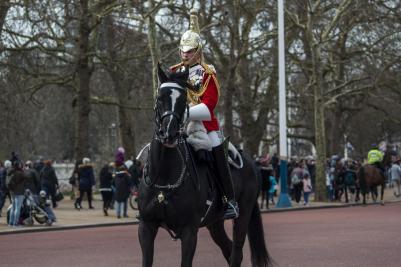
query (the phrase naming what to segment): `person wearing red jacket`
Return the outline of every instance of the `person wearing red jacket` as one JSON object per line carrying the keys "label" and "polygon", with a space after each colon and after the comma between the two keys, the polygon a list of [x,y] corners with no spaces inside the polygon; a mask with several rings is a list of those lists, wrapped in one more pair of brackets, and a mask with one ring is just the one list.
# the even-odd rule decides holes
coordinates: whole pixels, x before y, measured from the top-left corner
{"label": "person wearing red jacket", "polygon": [[194,16],[197,21],[196,15],[191,14],[191,30],[186,31],[181,37],[179,51],[182,62],[169,68],[171,72],[184,71],[186,67],[189,67],[189,83],[194,87],[188,90],[188,98],[191,103],[189,114],[189,120],[194,120],[201,121],[206,129],[210,140],[212,144],[212,152],[219,181],[223,188],[223,200],[225,207],[224,219],[238,218],[239,212],[238,205],[235,199],[233,184],[231,175],[223,142],[223,137],[220,131],[219,124],[215,116],[214,111],[218,103],[220,92],[219,84],[216,76],[216,72],[214,67],[203,62],[201,38],[196,29],[197,22],[193,22]]}

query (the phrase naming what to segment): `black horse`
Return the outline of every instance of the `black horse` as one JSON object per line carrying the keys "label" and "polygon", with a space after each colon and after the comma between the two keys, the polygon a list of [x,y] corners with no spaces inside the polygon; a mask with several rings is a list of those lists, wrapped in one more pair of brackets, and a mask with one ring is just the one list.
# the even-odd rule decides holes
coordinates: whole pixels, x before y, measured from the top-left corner
{"label": "black horse", "polygon": [[196,249],[198,228],[207,226],[213,240],[220,248],[229,266],[240,266],[243,256],[242,250],[247,234],[251,251],[252,266],[272,266],[272,261],[266,249],[263,227],[260,212],[257,201],[259,186],[255,165],[249,156],[242,154],[244,164],[241,169],[232,169],[232,173],[236,197],[239,205],[240,215],[233,223],[233,241],[228,237],[225,231],[222,217],[224,213],[218,188],[208,162],[197,160],[193,156],[192,150],[186,141],[183,129],[185,125],[185,116],[189,111],[187,101],[188,71],[166,75],[159,66],[158,71],[160,85],[155,105],[155,132],[151,143],[143,180],[140,185],[138,203],[141,216],[139,226],[139,239],[142,251],[142,267],[152,266],[154,254],[154,241],[159,227],[165,228],[173,238],[181,240],[181,266],[192,266],[193,259]]}

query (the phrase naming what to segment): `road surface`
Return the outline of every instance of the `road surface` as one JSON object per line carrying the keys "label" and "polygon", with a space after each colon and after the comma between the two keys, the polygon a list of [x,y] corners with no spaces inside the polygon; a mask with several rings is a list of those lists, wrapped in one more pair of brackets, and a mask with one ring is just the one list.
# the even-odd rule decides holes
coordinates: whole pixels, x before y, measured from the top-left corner
{"label": "road surface", "polygon": [[[352,207],[269,213],[263,215],[264,228],[269,251],[278,266],[282,267],[291,266],[299,267],[308,266],[318,267],[359,266],[376,266],[397,267],[401,266],[401,203],[394,203],[383,206]],[[81,267],[140,266],[141,256],[137,233],[137,225],[69,230],[62,231],[16,234],[0,236],[0,266],[14,267],[18,266],[43,267],[68,266]],[[213,244],[206,230],[201,228],[198,240],[198,246],[194,261],[194,266],[220,267],[227,266],[217,246]],[[172,241],[166,231],[161,229],[157,237],[155,261],[153,266],[173,267],[179,266],[180,249],[179,242]],[[243,266],[250,266],[249,251],[246,243]],[[230,222],[227,222],[226,228],[230,228]]]}

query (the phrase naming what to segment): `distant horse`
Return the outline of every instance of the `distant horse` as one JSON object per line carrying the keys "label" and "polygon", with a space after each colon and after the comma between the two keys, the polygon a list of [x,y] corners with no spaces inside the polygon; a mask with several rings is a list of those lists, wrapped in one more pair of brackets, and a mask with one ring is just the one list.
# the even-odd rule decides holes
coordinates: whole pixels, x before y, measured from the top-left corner
{"label": "distant horse", "polygon": [[173,238],[181,240],[181,267],[191,267],[196,248],[198,228],[207,226],[213,240],[220,248],[229,266],[234,267],[241,265],[243,254],[242,250],[247,234],[251,251],[252,266],[272,266],[272,261],[266,249],[263,226],[257,200],[259,183],[256,172],[256,167],[250,157],[243,153],[243,167],[239,169],[231,169],[235,190],[235,195],[238,202],[240,214],[238,218],[233,221],[233,241],[225,233],[223,217],[224,212],[220,193],[215,189],[219,186],[213,177],[214,173],[210,168],[210,163],[194,159],[192,149],[186,142],[184,130],[185,122],[185,116],[189,111],[187,100],[188,76],[188,68],[185,72],[166,75],[159,66],[158,71],[160,85],[155,105],[155,132],[150,145],[148,158],[145,169],[145,173],[139,188],[139,197],[138,201],[140,213],[139,234],[139,239],[142,251],[142,267],[149,267],[153,265],[154,249],[154,243],[159,227],[165,228]]}
{"label": "distant horse", "polygon": [[[371,191],[373,201],[376,202],[378,196],[377,187],[381,185],[381,193],[380,197],[382,206],[384,203],[383,198],[386,181],[385,174],[380,171],[377,167],[369,164],[365,164],[361,166],[357,172],[357,178],[363,198],[363,204],[366,204],[366,195]],[[388,149],[383,158],[382,164],[386,169],[391,163],[391,156]]]}

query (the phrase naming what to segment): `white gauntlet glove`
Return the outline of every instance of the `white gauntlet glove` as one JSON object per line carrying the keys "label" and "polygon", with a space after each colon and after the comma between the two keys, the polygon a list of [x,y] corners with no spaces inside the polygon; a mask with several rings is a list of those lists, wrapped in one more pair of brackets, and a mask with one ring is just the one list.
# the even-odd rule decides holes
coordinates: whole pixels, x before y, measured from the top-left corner
{"label": "white gauntlet glove", "polygon": [[[211,116],[210,112],[208,108],[204,103],[201,103],[190,107],[189,110],[189,116],[188,120],[193,121],[209,121],[211,120]],[[185,117],[187,114],[188,113],[185,113]]]}

